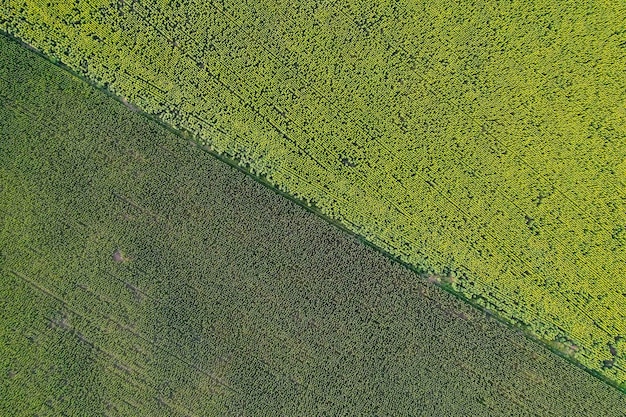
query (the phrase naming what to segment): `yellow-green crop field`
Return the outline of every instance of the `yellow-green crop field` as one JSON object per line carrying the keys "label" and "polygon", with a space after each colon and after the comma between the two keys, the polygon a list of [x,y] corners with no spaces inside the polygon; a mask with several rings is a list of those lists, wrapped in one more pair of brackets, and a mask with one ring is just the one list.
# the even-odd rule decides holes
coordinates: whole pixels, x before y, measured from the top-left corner
{"label": "yellow-green crop field", "polygon": [[617,384],[626,384],[626,52],[626,3],[619,1],[408,2],[232,1],[117,1],[83,0],[68,2],[6,0],[0,4],[0,28],[105,87],[133,105],[179,129],[186,129],[215,151],[235,157],[253,173],[264,176],[277,187],[305,201],[389,253],[445,282],[452,290],[492,310]]}

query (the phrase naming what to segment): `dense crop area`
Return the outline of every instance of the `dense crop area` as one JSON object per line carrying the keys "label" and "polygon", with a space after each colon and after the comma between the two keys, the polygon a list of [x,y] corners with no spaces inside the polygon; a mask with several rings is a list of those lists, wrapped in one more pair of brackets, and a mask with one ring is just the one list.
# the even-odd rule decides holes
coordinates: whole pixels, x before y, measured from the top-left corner
{"label": "dense crop area", "polygon": [[573,1],[458,2],[453,5],[434,2],[294,1],[87,1],[61,2],[9,0],[0,5],[0,27],[173,126],[194,132],[200,141],[235,158],[282,189],[308,202],[386,251],[419,268],[439,274],[453,274],[448,286],[521,326],[617,383],[626,383],[623,343],[626,337],[626,58],[625,2]]}
{"label": "dense crop area", "polygon": [[418,281],[414,274],[200,149],[5,38],[0,40],[0,414],[15,416],[214,416],[412,415],[473,416],[626,416],[626,397],[585,372],[433,285]]}

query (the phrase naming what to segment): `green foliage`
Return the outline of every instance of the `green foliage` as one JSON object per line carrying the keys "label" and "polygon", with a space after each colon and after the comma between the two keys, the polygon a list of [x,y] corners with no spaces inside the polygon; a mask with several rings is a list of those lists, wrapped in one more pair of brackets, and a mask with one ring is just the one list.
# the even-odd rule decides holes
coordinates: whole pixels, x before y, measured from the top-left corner
{"label": "green foliage", "polygon": [[0,282],[0,413],[8,415],[208,416],[263,415],[430,415],[496,416],[501,415],[625,416],[626,398],[600,381],[431,284],[418,282],[416,275],[189,143],[3,37],[0,41]]}
{"label": "green foliage", "polygon": [[177,128],[192,132],[200,142],[235,159],[282,190],[310,203],[379,247],[420,269],[441,273],[451,267],[459,278],[448,286],[468,298],[483,300],[509,322],[519,323],[550,344],[566,337],[580,348],[571,357],[616,382],[626,383],[621,355],[609,369],[603,365],[610,355],[607,345],[625,334],[626,254],[621,230],[625,227],[626,119],[623,98],[626,89],[623,22],[626,15],[623,2],[577,1],[461,2],[454,5],[429,2],[394,2],[234,1],[104,1],[48,2],[8,0],[0,6],[0,27],[122,97],[132,107],[144,110]]}

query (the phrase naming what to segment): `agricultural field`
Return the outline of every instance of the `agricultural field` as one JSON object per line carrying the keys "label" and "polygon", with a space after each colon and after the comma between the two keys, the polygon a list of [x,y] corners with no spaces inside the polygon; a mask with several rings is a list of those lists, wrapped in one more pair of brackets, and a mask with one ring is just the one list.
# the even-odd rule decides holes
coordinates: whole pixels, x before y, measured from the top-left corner
{"label": "agricultural field", "polygon": [[174,128],[190,132],[197,142],[236,160],[248,170],[353,231],[377,247],[417,269],[445,279],[447,289],[489,310],[618,385],[626,385],[626,75],[626,2],[585,1],[441,2],[299,1],[128,1],[80,0],[72,2],[5,0],[0,6],[0,28]]}
{"label": "agricultural field", "polygon": [[476,309],[300,206],[209,153],[196,144],[93,87],[8,38],[0,37],[0,394],[0,414],[16,416],[327,416],[332,415],[423,416],[626,416],[626,395],[484,312]]}

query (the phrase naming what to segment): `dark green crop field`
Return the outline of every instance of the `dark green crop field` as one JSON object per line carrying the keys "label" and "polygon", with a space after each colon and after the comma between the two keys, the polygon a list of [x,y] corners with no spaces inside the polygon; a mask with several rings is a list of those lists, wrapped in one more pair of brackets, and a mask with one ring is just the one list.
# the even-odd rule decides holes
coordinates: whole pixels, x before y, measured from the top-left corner
{"label": "dark green crop field", "polygon": [[626,416],[626,396],[495,320],[443,291],[275,192],[12,41],[0,37],[0,416],[417,416]]}

